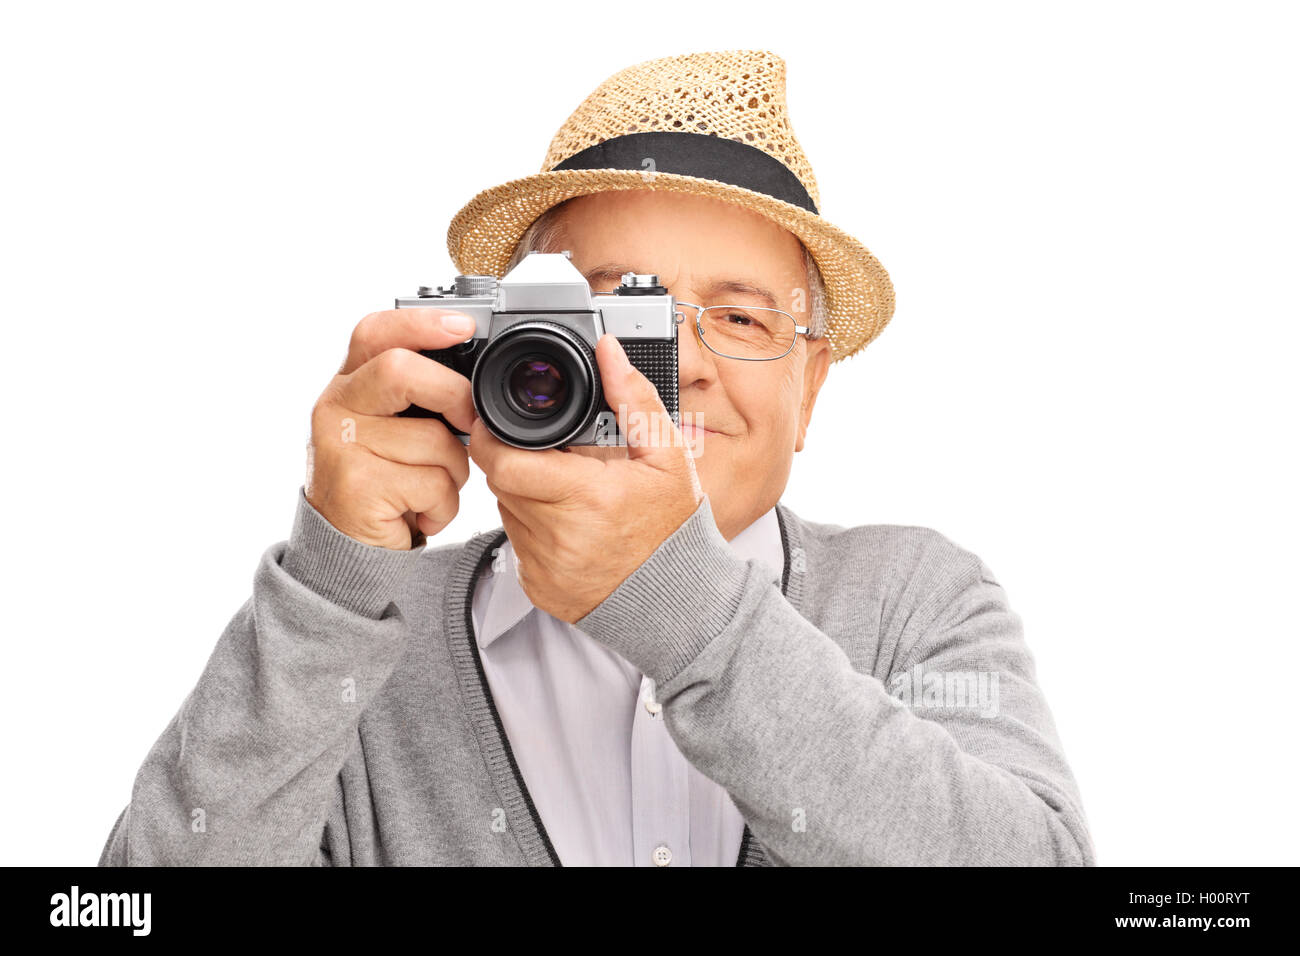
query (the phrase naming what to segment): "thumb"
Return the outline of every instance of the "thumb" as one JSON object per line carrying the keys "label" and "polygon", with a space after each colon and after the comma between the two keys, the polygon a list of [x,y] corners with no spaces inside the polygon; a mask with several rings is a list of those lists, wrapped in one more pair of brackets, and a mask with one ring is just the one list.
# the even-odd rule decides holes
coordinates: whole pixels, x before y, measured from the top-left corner
{"label": "thumb", "polygon": [[627,444],[629,458],[645,460],[653,464],[657,459],[666,466],[680,458],[684,441],[677,426],[667,412],[655,386],[630,363],[616,335],[605,333],[597,343],[596,352],[606,402],[616,414],[619,428]]}

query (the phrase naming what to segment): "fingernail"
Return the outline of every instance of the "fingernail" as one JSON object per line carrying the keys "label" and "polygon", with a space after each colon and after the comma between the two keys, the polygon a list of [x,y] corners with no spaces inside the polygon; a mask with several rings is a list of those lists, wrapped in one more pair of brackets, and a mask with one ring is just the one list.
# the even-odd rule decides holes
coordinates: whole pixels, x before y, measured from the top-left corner
{"label": "fingernail", "polygon": [[442,319],[443,328],[451,333],[464,336],[473,331],[474,327],[474,323],[471,318],[462,314],[445,314]]}

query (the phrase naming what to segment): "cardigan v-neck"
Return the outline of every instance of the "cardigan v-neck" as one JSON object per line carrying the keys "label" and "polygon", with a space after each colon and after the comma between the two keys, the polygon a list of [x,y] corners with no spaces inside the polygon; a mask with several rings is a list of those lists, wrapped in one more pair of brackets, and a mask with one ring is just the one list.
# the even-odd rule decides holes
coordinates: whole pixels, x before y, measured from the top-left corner
{"label": "cardigan v-neck", "polygon": [[[540,817],[518,765],[485,673],[474,630],[473,595],[479,578],[507,539],[504,528],[477,536],[467,543],[451,571],[445,605],[444,633],[457,671],[468,716],[508,818],[524,823],[511,828],[526,858],[534,865],[562,866],[560,859]],[[800,545],[791,540],[797,535],[797,524],[786,509],[778,503],[776,512],[784,557],[781,592],[793,603],[801,598],[801,575],[790,575],[791,567],[801,561]],[[771,866],[762,848],[745,825],[736,866]],[[796,593],[790,593],[793,580]]]}

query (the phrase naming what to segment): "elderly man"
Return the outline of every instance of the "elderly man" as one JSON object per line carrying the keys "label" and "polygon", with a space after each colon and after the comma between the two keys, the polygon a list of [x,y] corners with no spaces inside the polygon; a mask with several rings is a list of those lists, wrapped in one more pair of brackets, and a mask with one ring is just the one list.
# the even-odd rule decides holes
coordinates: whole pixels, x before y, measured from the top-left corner
{"label": "elderly man", "polygon": [[[1014,613],[985,563],[932,530],[895,526],[838,527],[805,522],[779,502],[831,364],[869,343],[893,313],[888,276],[866,249],[819,218],[815,181],[784,116],[784,63],[768,51],[730,51],[651,60],[614,75],[584,102],[557,135],[541,174],[481,193],[455,220],[448,240],[461,271],[501,275],[530,251],[565,251],[596,292],[608,292],[625,272],[650,273],[683,305],[678,338],[680,433],[651,385],[607,334],[595,354],[609,407],[654,420],[674,441],[628,439],[628,447],[525,450],[500,442],[477,416],[468,380],[419,352],[452,347],[473,333],[453,310],[413,308],[374,313],[357,325],[345,363],[313,409],[310,465],[290,537],[263,554],[250,599],[230,623],[197,685],[149,755],[100,860],[105,865],[178,863],[651,865],[1092,864],[1095,858],[1080,799]],[[459,544],[441,542],[473,460],[498,500],[503,529]],[[749,327],[761,308],[774,321],[764,349],[740,355],[701,315]],[[442,414],[442,419],[400,417],[413,404]]]}

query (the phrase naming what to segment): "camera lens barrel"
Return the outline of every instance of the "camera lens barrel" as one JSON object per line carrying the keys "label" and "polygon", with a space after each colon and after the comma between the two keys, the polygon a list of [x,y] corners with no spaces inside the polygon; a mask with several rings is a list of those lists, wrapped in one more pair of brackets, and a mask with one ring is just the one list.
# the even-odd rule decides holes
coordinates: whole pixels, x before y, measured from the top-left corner
{"label": "camera lens barrel", "polygon": [[601,404],[602,389],[594,351],[580,334],[560,324],[540,320],[520,322],[490,341],[473,370],[472,390],[475,406],[486,427],[501,440],[516,447],[537,450],[563,446],[591,424]]}

